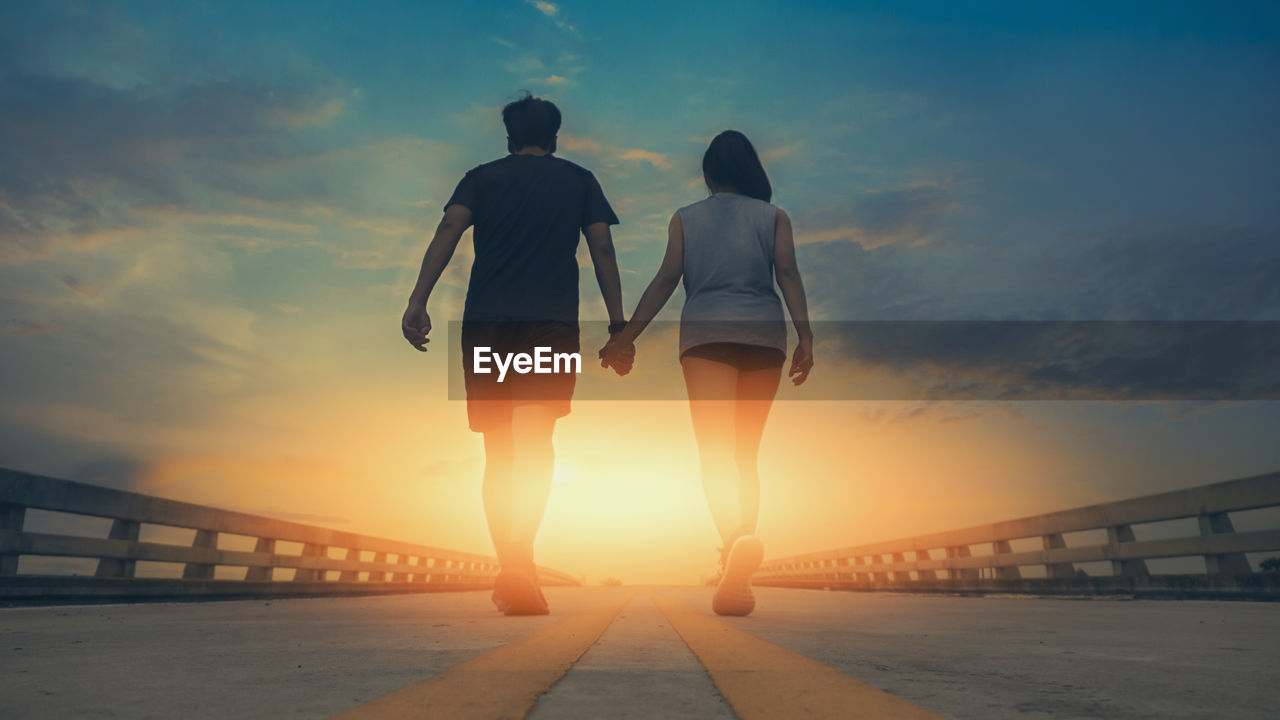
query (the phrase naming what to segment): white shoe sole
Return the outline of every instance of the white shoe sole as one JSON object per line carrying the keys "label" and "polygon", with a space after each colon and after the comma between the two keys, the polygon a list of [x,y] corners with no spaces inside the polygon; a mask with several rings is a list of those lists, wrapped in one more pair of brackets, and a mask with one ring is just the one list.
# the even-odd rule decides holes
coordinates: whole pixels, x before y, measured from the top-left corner
{"label": "white shoe sole", "polygon": [[732,546],[723,576],[718,585],[712,601],[712,607],[715,614],[741,616],[750,614],[755,606],[755,599],[751,589],[751,579],[763,560],[764,550],[762,542],[754,536],[748,535],[738,538]]}

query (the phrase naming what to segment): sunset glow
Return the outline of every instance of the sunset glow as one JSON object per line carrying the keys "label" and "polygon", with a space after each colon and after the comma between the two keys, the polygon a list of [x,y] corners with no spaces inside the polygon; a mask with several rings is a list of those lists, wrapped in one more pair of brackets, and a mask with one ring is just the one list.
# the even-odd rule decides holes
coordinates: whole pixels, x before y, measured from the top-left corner
{"label": "sunset glow", "polygon": [[[660,262],[672,211],[706,196],[698,165],[709,137],[730,126],[751,135],[796,229],[798,259],[815,320],[912,319],[1280,319],[1277,98],[1274,22],[1246,23],[1203,8],[1146,13],[1017,7],[989,18],[955,7],[930,19],[828,5],[706,8],[667,3],[626,6],[510,2],[491,8],[345,4],[340,20],[304,4],[125,5],[16,2],[0,10],[0,323],[0,466],[469,552],[492,553],[481,501],[482,437],[468,430],[465,403],[447,399],[447,323],[458,319],[473,254],[468,233],[428,307],[435,328],[427,354],[407,347],[397,324],[446,198],[466,170],[505,153],[499,109],[524,87],[555,100],[565,113],[559,154],[594,170],[622,222],[614,230],[628,313]],[[821,382],[867,382],[863,369],[839,365],[819,335],[814,387],[797,389],[784,381],[761,444],[761,536],[771,557],[885,540],[1270,471],[1280,466],[1280,403],[823,401]],[[719,542],[703,496],[687,401],[581,399],[556,428],[557,475],[536,550],[539,563],[597,582],[695,583],[714,570]],[[659,336],[638,342],[636,376],[679,379],[675,355]],[[580,249],[582,319],[605,319],[590,261]],[[584,335],[583,360],[591,366],[604,337]],[[725,39],[744,33],[761,40],[749,53]],[[679,291],[660,319],[679,319]],[[695,35],[707,22],[736,31]]]}

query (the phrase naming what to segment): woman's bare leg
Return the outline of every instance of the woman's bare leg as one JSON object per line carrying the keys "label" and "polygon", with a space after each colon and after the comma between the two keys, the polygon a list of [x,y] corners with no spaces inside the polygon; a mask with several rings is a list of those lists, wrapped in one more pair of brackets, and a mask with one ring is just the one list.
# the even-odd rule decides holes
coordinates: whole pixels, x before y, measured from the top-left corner
{"label": "woman's bare leg", "polygon": [[702,481],[711,513],[720,536],[727,545],[741,526],[743,520],[740,499],[738,470],[735,461],[734,398],[737,392],[738,372],[733,366],[698,357],[686,357],[681,360],[689,397],[693,427],[699,450]]}
{"label": "woman's bare leg", "polygon": [[745,534],[755,534],[758,521],[760,500],[760,485],[758,467],[758,453],[763,432],[781,377],[781,367],[740,372],[738,376],[735,416],[735,461],[739,477],[739,492],[741,512],[741,525]]}

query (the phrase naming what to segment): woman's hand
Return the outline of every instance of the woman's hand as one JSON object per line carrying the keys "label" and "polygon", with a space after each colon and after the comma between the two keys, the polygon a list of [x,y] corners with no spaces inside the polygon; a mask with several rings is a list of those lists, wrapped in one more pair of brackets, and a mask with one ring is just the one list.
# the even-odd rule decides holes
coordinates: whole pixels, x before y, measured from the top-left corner
{"label": "woman's hand", "polygon": [[787,375],[792,378],[794,385],[798,386],[806,381],[809,374],[814,365],[812,337],[800,339],[794,352],[792,362]]}
{"label": "woman's hand", "polygon": [[416,349],[422,352],[428,351],[424,344],[431,342],[426,336],[430,332],[431,326],[430,318],[424,306],[410,304],[404,313],[402,319],[402,332],[406,340]]}
{"label": "woman's hand", "polygon": [[614,335],[598,353],[601,360],[601,366],[607,368],[612,367],[619,376],[627,375],[633,366],[635,351],[634,342],[625,339],[620,335]]}

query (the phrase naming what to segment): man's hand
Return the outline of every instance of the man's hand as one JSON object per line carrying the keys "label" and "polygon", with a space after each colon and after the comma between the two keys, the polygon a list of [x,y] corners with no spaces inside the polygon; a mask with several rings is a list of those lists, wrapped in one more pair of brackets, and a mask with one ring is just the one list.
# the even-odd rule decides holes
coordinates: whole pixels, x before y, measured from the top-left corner
{"label": "man's hand", "polygon": [[795,350],[788,375],[796,386],[805,382],[814,364],[812,338],[800,340]]}
{"label": "man's hand", "polygon": [[598,355],[601,360],[601,366],[607,368],[611,367],[620,377],[629,373],[634,363],[635,349],[633,342],[623,339],[618,336],[613,336],[599,352]]}
{"label": "man's hand", "polygon": [[431,328],[431,322],[424,306],[411,304],[406,310],[402,318],[402,332],[406,340],[416,349],[422,352],[427,352],[425,344],[431,341],[426,337]]}

